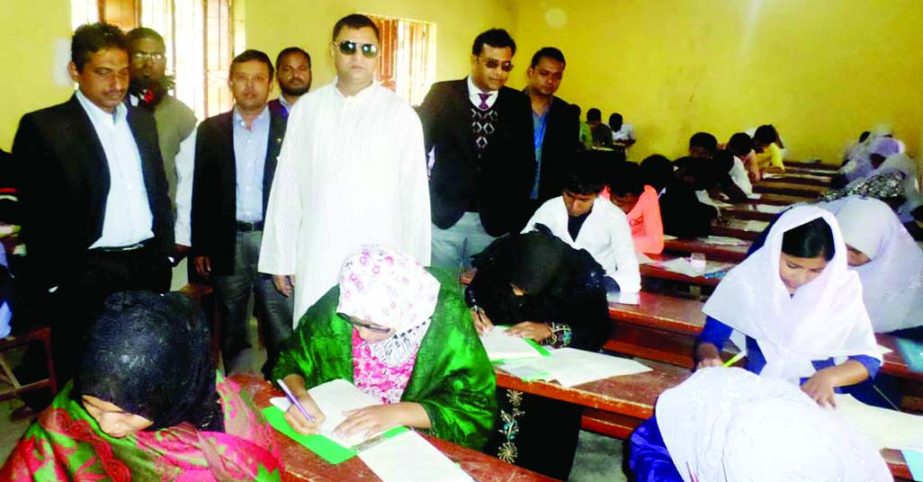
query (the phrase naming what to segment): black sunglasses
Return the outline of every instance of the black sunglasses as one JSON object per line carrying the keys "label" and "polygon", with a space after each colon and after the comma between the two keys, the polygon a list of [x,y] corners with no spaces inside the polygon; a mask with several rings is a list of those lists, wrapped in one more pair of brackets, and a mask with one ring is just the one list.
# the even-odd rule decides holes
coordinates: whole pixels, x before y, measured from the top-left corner
{"label": "black sunglasses", "polygon": [[340,52],[345,55],[351,56],[357,53],[357,50],[361,50],[363,56],[367,58],[373,58],[377,55],[378,51],[377,45],[369,43],[359,43],[352,41],[346,40],[339,43],[338,46]]}
{"label": "black sunglasses", "polygon": [[493,70],[499,67],[505,72],[509,72],[513,69],[513,65],[511,62],[507,61],[502,62],[495,59],[490,58],[485,61],[484,64],[487,68]]}

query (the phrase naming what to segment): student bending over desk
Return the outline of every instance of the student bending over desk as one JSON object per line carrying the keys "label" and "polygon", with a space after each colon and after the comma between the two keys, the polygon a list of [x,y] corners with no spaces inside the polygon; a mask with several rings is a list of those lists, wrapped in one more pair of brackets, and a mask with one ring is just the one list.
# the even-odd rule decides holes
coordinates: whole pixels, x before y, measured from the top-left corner
{"label": "student bending over desk", "polygon": [[635,248],[638,252],[649,254],[660,254],[664,247],[664,237],[658,195],[656,189],[642,181],[642,173],[639,165],[627,162],[621,164],[609,181],[610,201],[626,214],[630,228]]}
{"label": "student bending over desk", "polygon": [[305,389],[336,379],[350,380],[361,390],[380,399],[385,404],[356,410],[336,429],[346,436],[361,432],[379,432],[400,425],[423,429],[435,436],[476,450],[483,446],[495,417],[495,380],[492,367],[474,329],[457,281],[453,276],[425,269],[411,257],[381,246],[364,246],[361,251],[347,258],[340,271],[338,285],[330,290],[303,315],[295,332],[281,347],[278,364],[272,371],[274,379],[282,379],[316,421],[309,422],[293,404],[284,417],[294,429],[302,433],[315,433],[324,417]]}
{"label": "student bending over desk", "polygon": [[[797,385],[820,404],[833,404],[833,393],[842,387],[857,384],[876,375],[881,365],[881,357],[861,295],[861,287],[857,274],[847,271],[847,251],[835,218],[831,213],[813,206],[797,206],[782,214],[770,230],[765,244],[727,274],[703,308],[707,317],[705,326],[697,341],[695,355],[699,368],[721,365],[720,350],[735,331],[746,336],[747,370],[766,376],[783,379]],[[846,361],[836,364],[834,357],[849,357]],[[735,340],[735,344],[741,345],[743,340]]]}
{"label": "student bending over desk", "polygon": [[843,423],[837,416],[819,407],[796,388],[782,381],[758,377],[739,369],[710,368],[698,372],[681,384],[661,394],[655,408],[655,416],[640,425],[631,436],[629,466],[638,482],[735,482],[740,481],[763,482],[788,481],[834,482],[880,482],[893,480],[881,455],[870,443]]}
{"label": "student bending over desk", "polygon": [[93,326],[73,383],[65,386],[52,403],[27,430],[0,472],[0,480],[165,480],[254,480],[260,474],[269,474],[279,469],[278,451],[271,437],[271,429],[257,412],[252,400],[230,381],[217,376],[210,354],[208,329],[200,310],[186,295],[176,293],[123,292],[109,296],[102,313]]}
{"label": "student bending over desk", "polygon": [[[573,249],[556,237],[540,232],[499,238],[474,259],[474,264],[478,270],[466,293],[468,302],[473,306],[475,322],[481,331],[490,329],[493,324],[512,325],[511,332],[547,345],[598,351],[608,336],[610,329],[603,270],[586,251]],[[576,405],[510,390],[498,389],[497,394],[501,406],[500,420],[485,451],[503,460],[566,481],[572,465],[580,426],[581,408]]]}

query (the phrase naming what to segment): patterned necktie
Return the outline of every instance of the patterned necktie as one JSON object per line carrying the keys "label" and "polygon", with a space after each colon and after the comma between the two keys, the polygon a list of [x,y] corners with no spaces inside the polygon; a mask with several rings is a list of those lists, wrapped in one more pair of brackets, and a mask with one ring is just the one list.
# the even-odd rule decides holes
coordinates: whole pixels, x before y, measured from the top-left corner
{"label": "patterned necktie", "polygon": [[483,111],[488,109],[491,107],[487,104],[487,100],[490,96],[490,93],[477,93],[480,98],[481,102],[478,108]]}

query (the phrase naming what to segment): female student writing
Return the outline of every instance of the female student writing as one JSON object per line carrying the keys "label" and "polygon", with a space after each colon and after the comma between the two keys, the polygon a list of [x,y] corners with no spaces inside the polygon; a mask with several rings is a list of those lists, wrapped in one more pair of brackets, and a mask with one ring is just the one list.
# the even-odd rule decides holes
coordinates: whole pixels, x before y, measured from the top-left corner
{"label": "female student writing", "polygon": [[[863,303],[858,275],[847,270],[847,250],[835,218],[831,213],[813,206],[797,206],[782,214],[769,231],[765,244],[727,274],[703,308],[707,318],[705,328],[697,340],[695,354],[699,368],[722,365],[719,352],[734,331],[735,344],[747,348],[747,370],[766,376],[784,379],[796,385],[820,404],[833,404],[833,393],[841,387],[857,384],[876,375],[881,362],[868,314]],[[846,361],[836,364],[834,357],[849,357]],[[745,335],[746,343],[735,335]]]}
{"label": "female student writing", "polygon": [[359,389],[380,399],[385,404],[352,411],[336,430],[346,437],[356,433],[375,433],[400,425],[422,429],[440,438],[472,448],[480,448],[486,440],[496,412],[494,373],[486,354],[478,338],[458,283],[453,276],[426,270],[409,256],[381,246],[364,246],[361,251],[346,259],[340,272],[338,285],[330,290],[303,315],[294,334],[283,344],[272,378],[283,380],[314,420],[308,421],[294,405],[286,413],[287,422],[300,433],[315,433],[324,417],[305,389],[336,379],[352,381]]}
{"label": "female student writing", "polygon": [[850,267],[858,274],[861,281],[863,298],[875,332],[889,332],[912,328],[923,324],[917,315],[923,312],[923,253],[888,205],[876,199],[852,196],[818,206],[835,214],[848,250],[847,257]]}
{"label": "female student writing", "polygon": [[107,480],[185,480],[208,481],[254,480],[262,474],[279,476],[279,454],[269,426],[256,410],[252,400],[231,381],[216,375],[209,348],[209,330],[199,308],[185,295],[178,293],[125,292],[108,297],[103,312],[93,326],[73,383],[66,385],[23,436],[0,472],[0,480],[26,481]]}

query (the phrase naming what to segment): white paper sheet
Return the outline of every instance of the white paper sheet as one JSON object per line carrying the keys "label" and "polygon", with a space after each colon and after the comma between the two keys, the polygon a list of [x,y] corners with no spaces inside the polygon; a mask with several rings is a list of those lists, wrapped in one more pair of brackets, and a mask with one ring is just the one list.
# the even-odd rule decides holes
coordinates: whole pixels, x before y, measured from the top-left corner
{"label": "white paper sheet", "polygon": [[745,245],[747,242],[738,238],[723,236],[719,236],[711,235],[704,238],[704,242],[705,241],[710,244],[719,245],[738,246]]}
{"label": "white paper sheet", "polygon": [[533,346],[522,338],[508,335],[505,327],[495,326],[491,331],[480,337],[482,343],[491,361],[502,360],[508,360],[525,358],[540,357],[541,353]]}
{"label": "white paper sheet", "polygon": [[882,356],[886,354],[893,352],[891,351],[894,351],[889,348],[881,345],[878,345],[878,349],[880,353]]}
{"label": "white paper sheet", "polygon": [[877,448],[910,449],[923,452],[923,416],[915,415],[867,405],[849,395],[841,394],[835,394],[837,408],[833,412],[857,431],[868,436]]}
{"label": "white paper sheet", "polygon": [[[337,379],[322,384],[308,390],[308,392],[326,418],[320,429],[321,433],[337,443],[345,447],[352,447],[379,434],[380,432],[365,434],[361,433],[345,438],[334,435],[333,432],[340,423],[346,419],[344,412],[361,408],[382,404],[378,399],[361,391],[351,383],[345,380]],[[274,397],[269,401],[275,406],[284,412],[291,406],[291,402],[285,397]]]}
{"label": "white paper sheet", "polygon": [[752,200],[758,200],[762,198],[762,194],[760,193],[750,193],[752,194],[748,194],[747,197]]}
{"label": "white paper sheet", "polygon": [[360,452],[358,457],[384,482],[467,482],[473,480],[470,476],[416,432],[407,431],[386,440]]}
{"label": "white paper sheet", "polygon": [[[548,377],[537,377],[541,379],[557,380],[562,386],[570,387],[597,380],[618,376],[631,375],[651,371],[649,367],[630,359],[570,348],[563,348],[551,351],[551,356],[538,359],[520,360],[510,364],[512,368],[511,373],[529,367],[536,375],[547,371]],[[506,370],[508,366],[501,367]]]}
{"label": "white paper sheet", "polygon": [[767,227],[769,223],[765,221],[750,220],[746,222],[744,230],[752,232],[762,232]]}
{"label": "white paper sheet", "polygon": [[789,206],[774,205],[756,204],[756,210],[760,212],[767,213],[776,214],[789,207]]}
{"label": "white paper sheet", "polygon": [[728,265],[721,263],[714,263],[706,264],[705,269],[697,269],[688,258],[676,258],[670,260],[659,262],[653,265],[669,271],[691,277],[697,277],[727,269]]}

